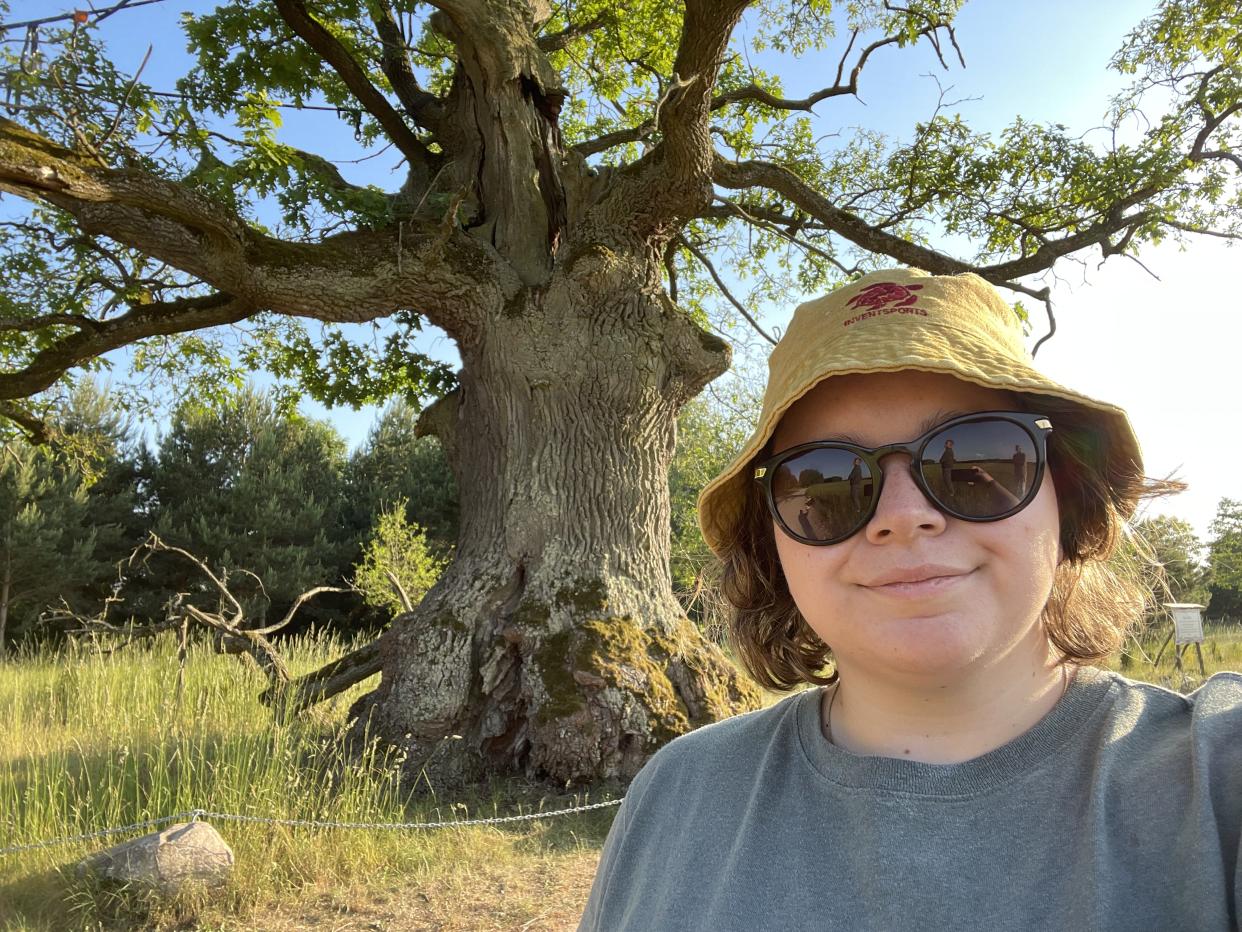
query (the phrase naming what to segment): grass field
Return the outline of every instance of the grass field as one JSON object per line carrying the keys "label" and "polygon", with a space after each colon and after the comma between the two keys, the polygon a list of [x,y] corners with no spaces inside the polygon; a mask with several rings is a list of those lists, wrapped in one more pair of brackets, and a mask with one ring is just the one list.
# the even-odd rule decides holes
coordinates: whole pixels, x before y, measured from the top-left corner
{"label": "grass field", "polygon": [[[266,684],[259,673],[202,645],[191,648],[181,699],[177,699],[176,645],[166,640],[147,650],[128,650],[101,657],[81,650],[56,658],[23,658],[0,665],[0,848],[120,826],[196,808],[280,818],[384,822],[435,821],[557,809],[607,796],[549,795],[546,789],[509,784],[469,797],[445,798],[424,786],[415,800],[400,791],[395,760],[351,761],[336,741],[348,704],[369,686],[361,684],[310,718],[279,727],[255,698]],[[74,877],[72,866],[83,856],[132,835],[0,856],[0,930],[87,928],[299,929],[303,928],[488,930],[572,928],[585,902],[598,852],[615,810],[607,810],[501,827],[401,832],[295,828],[216,822],[237,857],[233,880],[223,892],[170,904],[140,895],[106,895]],[[349,648],[336,642],[304,640],[288,649],[293,674],[321,665]]]}
{"label": "grass field", "polygon": [[[265,685],[259,673],[202,645],[192,647],[179,694],[175,644],[169,640],[101,656],[81,648],[58,656],[24,656],[0,665],[0,848],[95,831],[198,808],[279,818],[380,822],[431,821],[551,810],[610,798],[608,793],[553,795],[543,788],[510,783],[450,798],[423,784],[413,799],[399,788],[397,759],[354,760],[342,753],[338,739],[346,709],[367,682],[299,721],[279,727],[255,698]],[[400,930],[573,930],[588,892],[600,848],[615,808],[506,826],[399,832],[279,827],[231,822],[215,823],[235,852],[238,866],[227,889],[167,903],[141,893],[104,891],[76,877],[71,867],[83,856],[131,835],[51,847],[0,857],[0,931],[130,928]],[[1108,663],[1128,676],[1188,691],[1201,680],[1193,648],[1184,655],[1184,673],[1175,672],[1168,651],[1155,671],[1137,649]],[[1206,671],[1242,670],[1242,624],[1210,631],[1203,652]],[[304,639],[286,652],[294,675],[318,666],[349,649],[337,641]],[[1141,645],[1148,658],[1155,657],[1159,642]]]}

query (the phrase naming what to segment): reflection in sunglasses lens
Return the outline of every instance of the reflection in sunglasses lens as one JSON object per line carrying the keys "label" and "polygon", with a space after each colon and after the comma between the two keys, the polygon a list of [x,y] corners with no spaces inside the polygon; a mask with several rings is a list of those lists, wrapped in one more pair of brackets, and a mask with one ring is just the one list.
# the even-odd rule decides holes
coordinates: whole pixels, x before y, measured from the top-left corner
{"label": "reflection in sunglasses lens", "polygon": [[772,481],[773,497],[782,520],[787,527],[797,535],[809,540],[826,540],[842,536],[857,527],[869,509],[874,489],[873,477],[867,463],[850,451],[838,449],[816,449],[796,456],[780,465]]}
{"label": "reflection in sunglasses lens", "polygon": [[969,517],[985,518],[1001,515],[1011,510],[1028,497],[1036,466],[1035,440],[1020,426],[1009,421],[989,420],[956,425],[933,436],[925,447],[920,465],[924,479],[933,496],[946,508]]}

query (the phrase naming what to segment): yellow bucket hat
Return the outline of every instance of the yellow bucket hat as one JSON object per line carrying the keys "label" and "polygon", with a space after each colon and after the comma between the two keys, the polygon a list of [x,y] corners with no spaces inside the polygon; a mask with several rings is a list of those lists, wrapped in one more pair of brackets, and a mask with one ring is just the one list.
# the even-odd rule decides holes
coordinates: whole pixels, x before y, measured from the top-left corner
{"label": "yellow bucket hat", "polygon": [[698,499],[698,518],[705,541],[717,555],[734,536],[749,482],[754,480],[747,466],[766,444],[786,410],[818,383],[835,375],[908,370],[943,372],[982,386],[1008,391],[1050,395],[1098,413],[1108,455],[1141,464],[1140,447],[1124,410],[1073,391],[1039,374],[1024,346],[1019,317],[991,285],[975,273],[935,276],[918,270],[898,269],[871,273],[828,294],[801,304],[769,359],[769,377],[756,430],[728,466],[704,488]]}

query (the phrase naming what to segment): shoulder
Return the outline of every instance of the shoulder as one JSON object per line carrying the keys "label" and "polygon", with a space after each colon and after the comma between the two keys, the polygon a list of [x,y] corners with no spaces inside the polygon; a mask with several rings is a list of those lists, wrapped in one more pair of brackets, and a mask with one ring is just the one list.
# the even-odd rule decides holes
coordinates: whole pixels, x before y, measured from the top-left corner
{"label": "shoulder", "polygon": [[1242,784],[1242,673],[1224,672],[1214,674],[1194,691],[1184,695],[1157,685],[1132,680],[1112,672],[1103,674],[1111,680],[1113,697],[1101,740],[1119,755],[1137,757],[1136,764],[1155,766],[1177,757],[1199,772],[1209,771]]}
{"label": "shoulder", "polygon": [[1162,686],[1130,679],[1118,673],[1103,670],[1101,674],[1113,683],[1116,696],[1114,707],[1118,716],[1127,721],[1171,719],[1183,720],[1209,730],[1238,724],[1242,717],[1242,672],[1221,672],[1213,674],[1191,693],[1182,694]]}

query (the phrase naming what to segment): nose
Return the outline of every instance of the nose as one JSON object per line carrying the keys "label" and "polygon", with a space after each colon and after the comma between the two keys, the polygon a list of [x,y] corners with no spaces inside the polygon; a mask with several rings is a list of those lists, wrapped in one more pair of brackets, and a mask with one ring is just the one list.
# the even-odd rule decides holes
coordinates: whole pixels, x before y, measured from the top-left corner
{"label": "nose", "polygon": [[916,485],[911,474],[911,459],[906,454],[892,454],[882,459],[880,465],[884,478],[882,491],[874,514],[866,526],[865,534],[869,542],[879,544],[888,542],[912,540],[922,535],[934,536],[944,532],[947,523],[945,515],[933,505]]}

